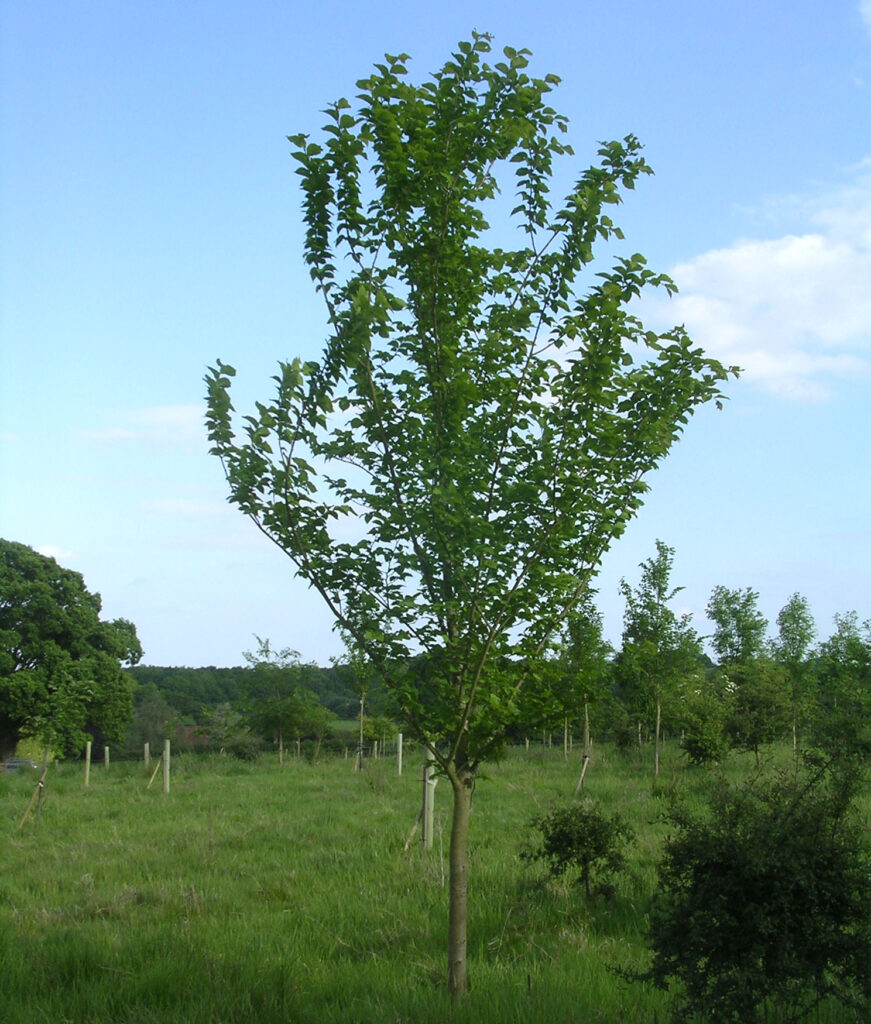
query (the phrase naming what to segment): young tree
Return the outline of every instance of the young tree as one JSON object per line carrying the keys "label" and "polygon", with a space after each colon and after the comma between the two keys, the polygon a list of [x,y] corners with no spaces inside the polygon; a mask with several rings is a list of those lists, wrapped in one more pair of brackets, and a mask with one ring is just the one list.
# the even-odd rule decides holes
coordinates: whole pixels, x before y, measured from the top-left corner
{"label": "young tree", "polygon": [[659,774],[661,728],[663,702],[670,699],[674,702],[680,683],[698,667],[702,654],[701,642],[691,624],[691,615],[678,616],[668,605],[683,588],[671,588],[670,580],[675,550],[657,539],[657,554],[639,565],[642,571],[639,585],[634,589],[623,579],[619,588],[626,602],[624,617],[623,644],[617,660],[617,671],[627,688],[635,693],[642,704],[648,706],[654,717],[654,776]]}
{"label": "young tree", "polygon": [[172,738],[179,724],[179,717],[177,712],[165,699],[153,684],[148,684],[136,694],[133,719],[126,733],[124,748],[128,754],[141,754],[145,743],[149,743],[152,750],[157,750],[167,738]]}
{"label": "young tree", "polygon": [[[292,137],[304,195],[305,259],[327,307],[331,333],[321,362],[281,363],[275,395],[237,428],[229,391],[234,369],[220,362],[207,375],[209,437],[225,471],[232,501],[287,554],[386,682],[407,724],[432,752],[454,793],[450,859],[449,986],[454,995],[466,990],[466,852],[472,791],[478,766],[497,749],[542,651],[584,590],[604,551],[641,506],[646,474],[661,462],[697,405],[718,399],[728,371],[694,347],[681,328],[658,336],[625,308],[646,286],[674,287],[635,253],[589,279],[594,243],[621,237],[608,212],[648,169],[635,137],[602,145],[599,163],[580,175],[561,209],[552,210],[548,188],[554,158],[572,153],[560,137],[567,124],[544,100],[558,79],[529,77],[526,51],[505,50],[504,61],[488,64],[489,37],[476,35],[422,86],[406,81],[406,56],[389,56],[360,83],[356,110],[344,98],[330,105],[321,143]],[[510,218],[522,233],[518,247],[493,247],[488,210],[497,213],[498,177],[513,172],[515,195]],[[418,653],[427,661],[426,684],[405,668]],[[505,674],[501,660],[516,659],[525,671]]]}
{"label": "young tree", "polygon": [[580,710],[583,723],[583,756],[586,760],[590,755],[591,738],[590,727],[590,708],[604,697],[611,678],[610,657],[614,652],[603,636],[603,618],[593,603],[593,592],[588,591],[580,599],[567,618],[561,662],[562,672],[555,689],[566,722]]}
{"label": "young tree", "polygon": [[716,586],[707,605],[707,615],[715,624],[715,630],[710,640],[721,665],[746,664],[761,656],[765,647],[765,635],[769,624],[757,606],[759,594],[749,588],[742,590]]}
{"label": "young tree", "polygon": [[252,726],[258,733],[271,735],[278,742],[279,764],[284,762],[284,737],[298,731],[301,703],[298,691],[300,687],[300,661],[298,652],[289,648],[274,649],[269,640],[255,635],[257,646],[256,652],[246,651],[242,653],[251,671],[246,681],[246,710]]}
{"label": "young tree", "polygon": [[871,620],[861,624],[855,611],[835,615],[835,632],[818,646],[815,661],[817,698],[811,738],[816,745],[834,753],[847,754],[865,759],[871,758]]}
{"label": "young tree", "polygon": [[133,664],[143,656],[134,625],[127,620],[101,621],[101,598],[86,589],[81,575],[58,565],[56,561],[20,543],[0,540],[0,760],[11,754],[21,737],[34,736],[64,754],[83,750],[87,734],[98,730],[111,739],[121,739],[132,714],[132,685],[121,670],[121,664]]}
{"label": "young tree", "polygon": [[793,749],[797,752],[799,720],[806,711],[809,698],[807,682],[809,676],[807,658],[816,631],[813,617],[807,599],[795,592],[777,615],[778,635],[772,644],[773,655],[777,661],[787,672],[790,684],[793,720]]}
{"label": "young tree", "polygon": [[751,589],[733,590],[718,585],[713,591],[707,609],[708,616],[715,624],[712,644],[720,660],[720,678],[723,686],[731,695],[732,715],[728,728],[736,747],[753,751],[758,765],[760,745],[777,740],[787,728],[790,715],[789,681],[785,669],[767,657],[765,636],[769,624],[757,606],[759,594]]}

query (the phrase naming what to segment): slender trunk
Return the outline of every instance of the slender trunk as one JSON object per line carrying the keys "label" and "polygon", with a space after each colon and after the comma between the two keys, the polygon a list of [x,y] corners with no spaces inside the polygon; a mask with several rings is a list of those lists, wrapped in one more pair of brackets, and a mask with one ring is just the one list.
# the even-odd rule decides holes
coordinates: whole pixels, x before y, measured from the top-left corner
{"label": "slender trunk", "polygon": [[365,691],[362,691],[360,697],[359,724],[359,740],[358,744],[359,770],[363,769],[364,730],[364,715]]}
{"label": "slender trunk", "polygon": [[451,773],[454,802],[450,846],[450,864],[448,966],[448,985],[451,998],[455,1000],[463,997],[467,990],[467,938],[467,860],[468,830],[471,806],[473,775],[468,769]]}
{"label": "slender trunk", "polygon": [[279,728],[278,737],[278,745],[279,761],[279,765],[282,766],[284,761],[283,734],[282,730]]}
{"label": "slender trunk", "polygon": [[660,768],[660,745],[661,723],[661,702],[657,697],[656,706],[656,718],[655,741],[654,775],[658,776]]}
{"label": "slender trunk", "polygon": [[564,757],[564,761],[568,761],[569,753],[569,723],[568,716],[564,716],[564,734],[563,739]]}
{"label": "slender trunk", "polygon": [[590,755],[590,728],[589,703],[585,696],[584,703],[584,720],[583,743],[583,757],[587,759]]}

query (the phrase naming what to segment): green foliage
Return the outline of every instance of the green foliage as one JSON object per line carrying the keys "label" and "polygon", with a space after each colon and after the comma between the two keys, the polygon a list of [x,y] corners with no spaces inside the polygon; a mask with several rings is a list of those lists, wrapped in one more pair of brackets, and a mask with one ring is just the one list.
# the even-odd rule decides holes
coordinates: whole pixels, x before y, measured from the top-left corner
{"label": "green foliage", "polygon": [[727,725],[727,730],[735,746],[741,749],[753,751],[758,759],[760,746],[782,739],[786,733],[792,720],[792,712],[789,679],[784,668],[767,658],[761,657],[750,662],[730,665],[722,674],[722,682],[730,692],[731,713]]}
{"label": "green foliage", "polygon": [[810,729],[810,742],[837,755],[868,760],[871,756],[871,620],[860,624],[855,612],[835,615],[835,632],[820,645],[814,667],[817,687],[816,702]]}
{"label": "green foliage", "polygon": [[546,860],[551,875],[559,876],[576,869],[588,897],[593,893],[593,876],[603,878],[621,870],[625,861],[625,848],[635,837],[634,829],[617,813],[607,815],[596,802],[588,798],[582,801],[533,818],[531,824],[540,834],[537,844],[523,856],[528,860]]}
{"label": "green foliage", "polygon": [[205,724],[200,731],[207,737],[210,744],[222,754],[229,753],[240,756],[241,760],[249,760],[248,754],[256,744],[256,740],[248,726],[244,716],[226,702],[207,712]]}
{"label": "green foliage", "polygon": [[866,836],[850,811],[857,778],[828,764],[781,775],[770,781],[758,777],[735,789],[721,785],[712,791],[705,814],[676,809],[670,819],[677,832],[667,840],[653,907],[650,936],[654,954],[650,976],[660,987],[675,986],[679,1020],[699,1019],[746,1024],[763,1020],[798,1021],[828,996],[854,1007],[867,1020],[871,990],[871,861]]}
{"label": "green foliage", "polygon": [[[618,259],[610,270],[589,274],[594,243],[622,237],[607,211],[649,170],[634,136],[600,146],[598,163],[580,174],[560,210],[552,208],[548,187],[554,160],[572,153],[561,137],[567,121],[545,102],[557,78],[530,78],[524,50],[490,66],[488,37],[477,35],[420,87],[407,82],[404,56],[390,56],[358,85],[359,104],[332,103],[320,143],[293,136],[307,227],[305,257],[326,306],[332,334],[320,363],[295,361],[280,365],[275,396],[237,424],[229,392],[235,369],[220,362],[207,374],[209,438],[225,469],[232,501],[284,550],[391,687],[411,728],[440,751],[439,757],[468,771],[493,751],[516,713],[516,684],[489,667],[495,657],[534,661],[584,589],[603,553],[641,506],[645,475],[663,459],[696,406],[718,398],[728,370],[704,356],[678,327],[660,336],[646,329],[626,307],[643,289],[674,286],[636,254]],[[526,243],[516,248],[488,247],[489,210],[498,192],[517,192],[511,219]],[[395,671],[419,650],[439,661],[422,693],[411,674]]]}
{"label": "green foliage", "polygon": [[177,712],[167,702],[155,687],[151,686],[143,692],[138,693],[132,721],[125,736],[124,749],[126,753],[140,755],[146,742],[150,744],[152,750],[157,750],[166,738],[172,738],[179,723]]}
{"label": "green foliage", "polygon": [[[697,674],[702,654],[701,642],[691,625],[689,615],[678,616],[668,605],[682,588],[672,588],[670,581],[675,550],[657,539],[657,555],[641,564],[641,579],[635,589],[622,579],[620,589],[626,601],[624,616],[623,644],[615,662],[615,673],[624,701],[648,726],[653,725],[657,752],[659,748],[662,713],[676,717],[679,691],[688,676]],[[658,752],[653,770],[658,773]]]}
{"label": "green foliage", "polygon": [[680,705],[680,722],[682,729],[681,746],[690,762],[695,765],[718,763],[726,756],[730,746],[730,740],[727,734],[727,727],[732,717],[732,706],[731,695],[725,689],[720,674],[701,673],[693,680],[688,681],[682,692]]}
{"label": "green foliage", "polygon": [[757,607],[758,593],[749,588],[742,590],[716,586],[707,605],[707,615],[716,624],[711,643],[722,665],[746,663],[758,657],[763,653],[768,622]]}
{"label": "green foliage", "polygon": [[306,736],[314,736],[321,740],[327,733],[336,716],[321,705],[316,694],[301,684],[307,672],[317,667],[301,665],[298,652],[288,648],[277,650],[272,648],[268,639],[257,638],[257,653],[245,652],[245,658],[252,670],[245,678],[246,691],[244,705],[247,718],[252,728],[260,734],[277,739],[281,752],[285,737],[299,741]]}
{"label": "green foliage", "polygon": [[88,736],[98,733],[108,739],[121,739],[132,712],[131,684],[120,668],[122,663],[133,664],[143,655],[133,624],[123,619],[107,622],[100,619],[101,599],[87,590],[81,575],[58,565],[56,561],[20,543],[0,540],[0,758],[12,752],[21,736],[36,737],[59,753],[81,752]]}
{"label": "green foliage", "polygon": [[586,592],[568,614],[556,659],[543,669],[551,673],[545,687],[539,688],[538,724],[548,727],[562,726],[564,721],[573,724],[582,718],[586,732],[591,707],[599,723],[604,722],[604,716],[599,714],[610,690],[612,649],[603,637],[603,620],[593,603],[593,592]]}

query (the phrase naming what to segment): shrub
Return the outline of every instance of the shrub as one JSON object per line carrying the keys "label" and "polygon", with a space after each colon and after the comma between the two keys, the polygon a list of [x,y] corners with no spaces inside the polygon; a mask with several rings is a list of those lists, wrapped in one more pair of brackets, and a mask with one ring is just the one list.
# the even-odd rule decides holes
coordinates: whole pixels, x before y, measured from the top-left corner
{"label": "shrub", "polygon": [[684,731],[681,740],[681,747],[689,761],[696,766],[719,762],[725,758],[729,748],[726,726],[729,710],[728,696],[714,681],[706,680],[696,688],[691,688],[684,694],[681,708]]}
{"label": "shrub", "polygon": [[782,1015],[771,1019],[798,1021],[829,996],[867,1012],[871,981],[871,873],[867,844],[850,811],[856,776],[827,765],[807,767],[766,781],[759,777],[737,790],[721,786],[709,794],[707,813],[700,817],[676,810],[670,816],[678,832],[667,841],[651,918],[652,965],[648,976],[662,989],[676,984],[678,1021],[693,1018],[747,1024],[765,1019],[772,1008]]}
{"label": "shrub", "polygon": [[537,828],[540,834],[537,845],[524,855],[527,860],[547,860],[551,875],[560,876],[573,869],[578,869],[587,897],[592,894],[592,875],[605,876],[619,871],[624,863],[626,846],[634,837],[634,831],[618,814],[606,815],[594,801],[586,799],[581,803],[571,805],[532,819],[531,826]]}

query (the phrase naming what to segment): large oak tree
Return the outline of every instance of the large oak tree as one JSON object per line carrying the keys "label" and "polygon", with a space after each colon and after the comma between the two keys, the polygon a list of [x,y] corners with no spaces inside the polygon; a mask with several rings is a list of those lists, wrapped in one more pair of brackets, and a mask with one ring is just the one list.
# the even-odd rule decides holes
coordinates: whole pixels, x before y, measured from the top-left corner
{"label": "large oak tree", "polygon": [[143,655],[133,624],[127,620],[101,621],[101,597],[87,590],[81,575],[20,543],[0,539],[0,758],[9,756],[22,736],[38,737],[62,754],[82,750],[87,736],[98,732],[110,739],[121,739],[132,714],[132,684],[121,672],[121,663],[133,664]]}
{"label": "large oak tree", "polygon": [[[596,273],[591,270],[595,243],[615,244],[623,236],[609,214],[648,169],[634,136],[600,145],[597,162],[579,175],[561,206],[553,208],[549,188],[555,159],[573,155],[563,136],[568,123],[545,100],[558,78],[530,78],[526,51],[504,50],[504,59],[488,64],[489,38],[477,34],[420,86],[407,81],[406,55],[388,56],[358,87],[357,102],[335,101],[320,139],[291,138],[303,192],[306,263],[326,306],[330,334],[320,362],[281,362],[274,396],[238,422],[229,396],[234,368],[219,361],[207,377],[211,450],[222,460],[233,502],[284,551],[381,674],[412,731],[429,747],[454,792],[450,861],[449,984],[454,995],[466,990],[466,848],[473,787],[479,765],[493,755],[518,711],[520,691],[538,680],[537,660],[586,588],[605,551],[642,504],[646,475],[665,457],[695,407],[718,397],[728,371],[693,345],[681,327],[660,335],[646,329],[627,307],[647,286],[674,290],[669,279],[650,270],[638,253],[620,257]],[[424,657],[426,672],[406,671],[416,656]]]}

